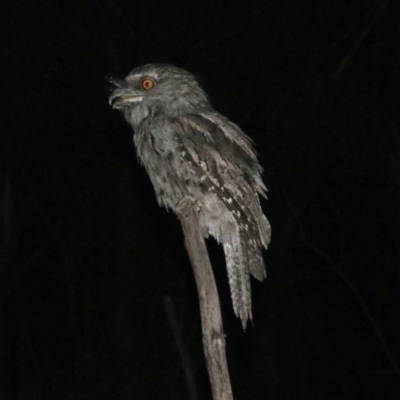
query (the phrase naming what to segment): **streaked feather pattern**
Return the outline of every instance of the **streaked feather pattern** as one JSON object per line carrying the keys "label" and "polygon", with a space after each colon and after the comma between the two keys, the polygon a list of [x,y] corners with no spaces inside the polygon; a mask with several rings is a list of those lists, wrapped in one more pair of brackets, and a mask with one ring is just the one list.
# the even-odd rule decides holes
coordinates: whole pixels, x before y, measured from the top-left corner
{"label": "streaked feather pattern", "polygon": [[[223,245],[234,310],[245,328],[248,319],[252,319],[250,279],[249,273],[259,280],[265,279],[266,273],[261,249],[268,246],[270,239],[270,226],[261,208],[258,195],[266,196],[266,188],[261,177],[262,169],[257,160],[251,139],[242,132],[238,126],[216,112],[211,106],[205,94],[193,76],[186,71],[165,64],[149,64],[132,71],[123,83],[114,81],[117,87],[109,99],[113,107],[121,110],[135,131],[134,140],[139,159],[146,169],[153,184],[159,204],[179,214],[181,201],[186,198],[192,199],[204,237],[211,235]],[[154,83],[154,87],[148,91],[141,88],[141,81],[149,77]]]}

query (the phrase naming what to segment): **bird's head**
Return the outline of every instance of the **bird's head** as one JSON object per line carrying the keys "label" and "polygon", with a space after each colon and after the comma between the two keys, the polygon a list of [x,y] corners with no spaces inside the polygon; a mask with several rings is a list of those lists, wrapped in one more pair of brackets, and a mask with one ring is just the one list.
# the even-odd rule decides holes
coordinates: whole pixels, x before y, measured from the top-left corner
{"label": "bird's head", "polygon": [[148,64],[143,66],[135,68],[124,80],[110,78],[110,81],[115,87],[109,98],[110,105],[114,108],[122,111],[129,122],[133,122],[136,125],[149,115],[158,115],[160,112],[168,115],[177,115],[181,113],[193,112],[210,106],[206,95],[192,74],[182,69],[166,64]]}

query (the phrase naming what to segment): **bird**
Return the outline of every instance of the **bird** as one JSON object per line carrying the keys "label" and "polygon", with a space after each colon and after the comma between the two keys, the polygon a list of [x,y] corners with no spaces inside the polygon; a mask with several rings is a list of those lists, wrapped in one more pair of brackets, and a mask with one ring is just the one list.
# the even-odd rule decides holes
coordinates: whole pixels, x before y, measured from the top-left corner
{"label": "bird", "polygon": [[133,139],[139,161],[147,172],[153,185],[158,203],[179,216],[189,207],[194,211],[203,238],[214,237],[223,247],[234,313],[241,320],[244,331],[252,315],[250,275],[262,282],[266,277],[266,270],[261,250],[269,246],[271,234],[271,227],[261,208],[260,196],[266,198],[267,189],[262,179],[263,168],[259,164],[253,142],[237,125],[214,109],[194,74],[169,64],[147,64],[135,68],[124,79],[108,78],[114,87],[108,99],[112,108],[121,111],[134,132]]}

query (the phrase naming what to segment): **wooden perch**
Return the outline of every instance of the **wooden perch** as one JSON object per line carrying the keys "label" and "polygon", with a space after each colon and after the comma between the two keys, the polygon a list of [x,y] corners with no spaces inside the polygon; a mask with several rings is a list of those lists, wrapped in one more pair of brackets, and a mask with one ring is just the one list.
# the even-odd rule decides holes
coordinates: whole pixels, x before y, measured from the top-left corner
{"label": "wooden perch", "polygon": [[194,273],[198,291],[200,306],[204,352],[212,390],[213,400],[233,400],[232,392],[226,357],[225,344],[225,336],[223,329],[219,299],[215,281],[204,238],[201,235],[196,216],[192,208],[180,215],[180,219],[185,237],[185,244],[187,249]]}

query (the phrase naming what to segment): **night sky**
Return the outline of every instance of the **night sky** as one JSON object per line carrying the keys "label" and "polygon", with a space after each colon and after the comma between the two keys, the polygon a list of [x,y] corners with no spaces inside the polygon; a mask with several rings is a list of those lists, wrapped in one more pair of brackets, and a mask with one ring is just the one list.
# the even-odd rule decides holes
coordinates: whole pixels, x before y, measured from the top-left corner
{"label": "night sky", "polygon": [[227,355],[235,399],[400,399],[400,124],[399,109],[400,15],[394,1],[297,0],[189,1],[130,0],[74,1],[45,0],[32,2],[16,1],[1,5],[0,63],[2,70],[0,154],[1,219],[0,290],[0,398],[8,400],[189,399],[189,392],[178,344],[184,348],[194,374],[198,399],[212,398],[203,354],[199,308],[195,282],[183,241],[182,229],[176,216],[158,207],[149,178],[137,161],[129,125],[108,103],[109,87],[106,76],[125,77],[133,67],[152,62],[170,63],[197,74],[213,105],[254,139],[270,196],[261,204],[272,225],[272,243],[264,254],[269,276],[263,284],[252,279],[254,324],[244,333],[232,307],[222,249],[210,238],[208,244],[220,295],[227,343]]}

